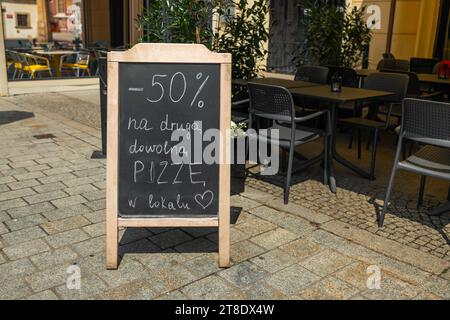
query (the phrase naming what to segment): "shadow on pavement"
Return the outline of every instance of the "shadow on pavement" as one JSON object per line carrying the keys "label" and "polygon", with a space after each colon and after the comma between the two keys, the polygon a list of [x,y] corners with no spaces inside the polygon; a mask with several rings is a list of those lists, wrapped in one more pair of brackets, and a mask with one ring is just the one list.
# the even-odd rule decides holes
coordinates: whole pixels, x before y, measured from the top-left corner
{"label": "shadow on pavement", "polygon": [[32,118],[34,117],[34,113],[21,111],[0,111],[0,125],[4,125],[23,120],[27,119]]}

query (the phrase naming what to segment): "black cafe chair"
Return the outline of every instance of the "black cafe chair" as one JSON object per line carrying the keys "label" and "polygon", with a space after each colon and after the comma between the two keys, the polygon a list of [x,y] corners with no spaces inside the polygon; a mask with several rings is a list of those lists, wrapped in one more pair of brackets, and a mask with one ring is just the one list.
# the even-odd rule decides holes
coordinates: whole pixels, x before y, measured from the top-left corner
{"label": "black cafe chair", "polygon": [[303,81],[315,83],[320,84],[326,84],[328,80],[329,70],[327,67],[319,66],[302,66],[297,69],[294,80],[299,81]]}
{"label": "black cafe chair", "polygon": [[414,57],[410,59],[410,71],[413,72],[420,74],[432,74],[435,65],[441,61],[439,59],[431,58],[414,58]]}
{"label": "black cafe chair", "polygon": [[[450,104],[446,103],[415,99],[408,98],[403,101],[403,112],[402,123],[397,150],[391,175],[387,189],[383,208],[378,217],[378,224],[381,228],[384,224],[385,215],[387,211],[397,171],[404,170],[415,173],[421,176],[419,205],[423,198],[426,176],[450,181]],[[426,145],[423,148],[403,161],[400,161],[403,145],[406,140],[412,141]]]}
{"label": "black cafe chair", "polygon": [[[388,130],[390,123],[390,115],[395,104],[401,103],[406,96],[409,82],[409,78],[407,75],[395,73],[385,73],[382,72],[369,75],[364,82],[364,88],[367,89],[389,92],[394,93],[390,96],[376,99],[368,103],[374,110],[378,111],[377,106],[382,105],[387,106],[388,112],[385,123],[373,118],[378,114],[370,115],[369,113],[369,118],[356,117],[356,111],[355,113],[355,117],[349,118],[339,119],[339,124],[345,128],[350,128],[357,132],[358,148],[358,159],[362,158],[361,136],[362,130],[369,131],[371,135],[368,146],[370,146],[370,141],[372,141],[372,151],[370,171],[370,177],[373,181],[376,179],[375,175],[377,148],[380,130]],[[350,139],[349,149],[352,147],[353,139],[353,133]],[[364,105],[357,108],[361,110]]]}
{"label": "black cafe chair", "polygon": [[[295,107],[291,93],[285,88],[277,86],[265,85],[253,83],[248,84],[250,100],[249,127],[252,128],[253,122],[262,119],[269,120],[272,124],[264,134],[261,130],[259,134],[249,134],[247,139],[272,144],[277,144],[283,153],[283,155],[289,154],[288,163],[284,193],[284,203],[288,205],[291,182],[293,171],[293,162],[296,148],[307,143],[323,138],[324,142],[324,150],[322,155],[316,158],[305,161],[298,170],[302,170],[323,160],[323,176],[324,184],[327,184],[329,180],[329,167],[330,145],[328,142],[331,131],[331,122],[328,110],[323,110],[300,117],[296,117]],[[327,126],[325,130],[321,130],[300,126],[299,124],[320,117],[325,117]],[[274,129],[279,130],[279,140],[273,139],[269,132]]]}
{"label": "black cafe chair", "polygon": [[[306,65],[298,68],[295,75],[294,80],[297,81],[304,81],[323,85],[328,83],[329,71],[328,67],[318,66]],[[294,97],[294,103],[296,107],[297,112],[303,113],[306,112],[314,113],[315,111],[319,109],[319,105],[316,101],[312,101],[299,97]],[[316,119],[314,126],[318,126],[320,120]]]}

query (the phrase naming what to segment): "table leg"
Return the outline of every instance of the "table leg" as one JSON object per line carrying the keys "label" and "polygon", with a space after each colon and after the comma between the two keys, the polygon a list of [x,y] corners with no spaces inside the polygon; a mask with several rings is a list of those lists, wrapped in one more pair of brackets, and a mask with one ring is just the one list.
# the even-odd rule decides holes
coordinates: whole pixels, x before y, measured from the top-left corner
{"label": "table leg", "polygon": [[330,189],[332,193],[336,193],[337,191],[337,186],[334,167],[334,152],[336,149],[336,143],[337,121],[337,116],[338,104],[333,104],[331,107],[331,119],[332,133],[329,138],[329,148],[330,149],[325,152],[329,152],[329,157],[328,155],[329,163],[328,167],[329,173],[329,183]]}
{"label": "table leg", "polygon": [[[342,165],[353,171],[362,177],[367,179],[371,179],[371,175],[367,172],[355,165],[338,154],[336,146],[337,130],[338,112],[339,108],[339,104],[334,104],[332,107],[332,122],[333,126],[332,131],[331,157],[332,160],[336,160],[338,162]],[[332,175],[330,172],[330,177],[335,183],[334,172]],[[332,163],[329,169],[333,169]]]}

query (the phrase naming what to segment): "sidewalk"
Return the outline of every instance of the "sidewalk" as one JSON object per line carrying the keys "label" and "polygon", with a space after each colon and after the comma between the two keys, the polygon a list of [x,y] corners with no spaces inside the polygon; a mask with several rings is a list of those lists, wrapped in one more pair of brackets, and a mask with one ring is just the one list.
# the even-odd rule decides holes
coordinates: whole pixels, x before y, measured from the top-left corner
{"label": "sidewalk", "polygon": [[[138,229],[122,230],[120,251],[123,258],[118,271],[106,271],[105,266],[105,160],[90,160],[91,152],[100,148],[100,134],[97,123],[98,110],[93,93],[32,95],[0,99],[0,283],[0,299],[221,299],[450,299],[450,263],[447,215],[438,222],[444,225],[440,233],[432,228],[423,229],[418,221],[414,221],[415,229],[404,232],[422,232],[436,241],[435,247],[427,251],[408,245],[375,230],[364,213],[366,194],[348,189],[339,191],[351,205],[360,200],[355,216],[362,215],[367,229],[352,222],[353,213],[344,212],[340,204],[327,204],[334,199],[310,180],[295,187],[290,205],[284,206],[277,188],[266,182],[249,180],[245,192],[232,198],[232,206],[243,208],[236,224],[232,226],[232,268],[220,270],[217,266],[217,234],[215,229]],[[68,289],[67,282],[74,269],[70,266],[79,266],[81,273],[81,290]],[[394,231],[404,227],[402,217],[396,217],[388,222],[395,225]],[[381,272],[381,289],[369,289],[373,284],[376,288],[378,267]],[[359,181],[348,178],[339,186],[358,185]],[[63,114],[91,126],[65,118]],[[56,105],[64,110],[52,110]]]}

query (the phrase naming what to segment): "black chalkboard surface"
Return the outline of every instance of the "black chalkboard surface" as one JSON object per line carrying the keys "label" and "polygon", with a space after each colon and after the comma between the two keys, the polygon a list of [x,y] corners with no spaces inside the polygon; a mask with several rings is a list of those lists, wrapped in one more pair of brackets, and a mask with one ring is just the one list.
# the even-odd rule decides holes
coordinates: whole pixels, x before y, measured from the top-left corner
{"label": "black chalkboard surface", "polygon": [[179,163],[172,162],[172,150],[177,150],[180,141],[171,141],[172,132],[180,128],[190,133],[191,149],[186,151],[192,153],[198,140],[203,150],[210,142],[194,139],[209,129],[220,129],[220,64],[178,64],[156,63],[119,63],[119,129],[118,198],[119,216],[124,217],[192,217],[217,216],[219,209],[219,164],[207,164],[201,162]]}

